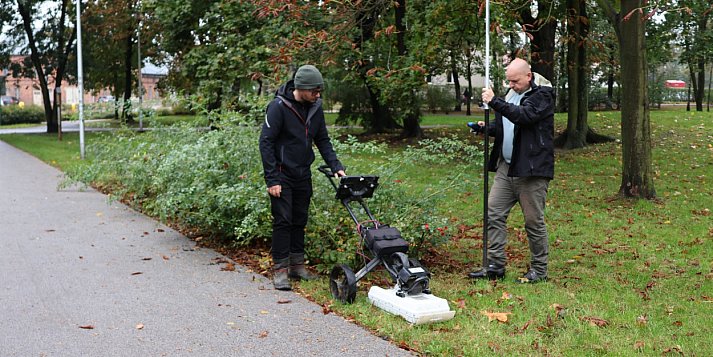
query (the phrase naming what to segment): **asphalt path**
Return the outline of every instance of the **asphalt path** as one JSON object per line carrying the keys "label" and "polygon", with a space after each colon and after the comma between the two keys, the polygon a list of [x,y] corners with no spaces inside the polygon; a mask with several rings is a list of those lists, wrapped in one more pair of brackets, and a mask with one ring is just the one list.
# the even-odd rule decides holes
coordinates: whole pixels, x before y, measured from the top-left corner
{"label": "asphalt path", "polygon": [[[0,129],[0,134],[16,134],[45,133],[47,132],[47,128],[46,124],[36,126],[19,128],[10,128]],[[78,120],[73,121],[62,121],[62,132],[80,132],[80,124]],[[107,131],[116,130],[111,128],[93,127],[88,128],[85,126],[85,131],[85,132],[94,131]],[[95,121],[97,120],[92,120],[88,121],[85,121],[85,124],[89,122]]]}
{"label": "asphalt path", "polygon": [[178,232],[123,205],[92,189],[76,187],[57,189],[63,174],[39,160],[0,141],[0,356],[360,356],[407,356],[411,354],[343,318],[330,313],[325,315],[321,307],[294,293],[274,290],[268,279],[236,264],[234,271],[226,271],[229,259],[209,249],[202,249]]}

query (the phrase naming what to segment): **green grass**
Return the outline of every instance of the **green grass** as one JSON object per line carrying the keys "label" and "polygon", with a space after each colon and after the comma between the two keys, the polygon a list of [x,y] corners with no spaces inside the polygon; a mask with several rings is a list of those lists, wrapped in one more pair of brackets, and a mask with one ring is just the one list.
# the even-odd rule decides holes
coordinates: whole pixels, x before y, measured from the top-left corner
{"label": "green grass", "polygon": [[34,127],[43,125],[43,123],[35,124],[25,123],[21,123],[23,124],[14,124],[8,125],[0,124],[0,129],[12,129],[23,128]]}
{"label": "green grass", "polygon": [[[171,115],[167,116],[163,116],[143,117],[143,128],[150,128],[156,126],[166,126],[175,125],[181,123],[189,123],[198,126],[207,126],[208,122],[205,117],[190,115]],[[124,127],[139,128],[139,118],[135,117],[133,123],[124,123],[118,120],[112,119],[90,120],[86,122],[86,128],[119,128]]]}
{"label": "green grass", "polygon": [[[82,164],[79,139],[79,133],[62,133],[62,140],[59,139],[57,134],[43,134],[4,134],[0,135],[0,140],[4,141],[20,149],[29,153],[43,161],[57,168],[66,170],[73,166]],[[105,134],[87,132],[85,135],[85,148],[95,135],[107,135]]]}
{"label": "green grass", "polygon": [[[422,126],[435,126],[440,125],[455,126],[464,125],[470,121],[474,121],[483,120],[483,111],[479,109],[473,108],[470,116],[466,116],[465,107],[461,113],[454,112],[447,114],[431,114],[423,116],[421,123]],[[325,118],[327,125],[334,125],[338,115],[337,113],[325,113]]]}
{"label": "green grass", "polygon": [[[299,289],[312,299],[372,330],[377,334],[427,355],[452,356],[494,355],[552,355],[561,356],[624,355],[709,355],[713,349],[713,256],[713,206],[713,136],[711,129],[713,114],[667,110],[651,112],[653,168],[658,199],[654,201],[623,200],[616,196],[621,180],[621,146],[617,142],[557,153],[556,174],[550,186],[546,216],[550,237],[550,281],[533,285],[519,285],[513,280],[526,269],[529,257],[522,215],[516,207],[509,218],[508,271],[506,279],[495,284],[469,281],[464,275],[481,264],[482,173],[470,173],[473,189],[468,192],[446,192],[438,209],[449,214],[460,233],[447,244],[432,251],[426,260],[433,274],[432,289],[436,295],[447,299],[457,314],[453,320],[431,325],[411,326],[403,320],[370,306],[366,297],[369,285],[383,276],[382,272],[372,272],[360,283],[356,302],[350,306],[335,302],[329,295],[327,279],[300,284]],[[1,135],[0,140],[7,141],[58,167],[76,164],[79,153],[75,135],[66,134],[62,143],[47,135]],[[479,117],[451,116],[427,116],[422,123],[449,123],[450,129],[426,129],[429,136],[451,133],[469,135],[462,124]],[[618,137],[620,112],[598,112],[590,114],[590,124],[597,132]],[[440,176],[451,174],[448,167],[424,167],[404,174],[416,190]],[[482,312],[508,312],[508,322],[489,321]],[[556,119],[558,131],[566,126],[566,115],[558,114]]]}

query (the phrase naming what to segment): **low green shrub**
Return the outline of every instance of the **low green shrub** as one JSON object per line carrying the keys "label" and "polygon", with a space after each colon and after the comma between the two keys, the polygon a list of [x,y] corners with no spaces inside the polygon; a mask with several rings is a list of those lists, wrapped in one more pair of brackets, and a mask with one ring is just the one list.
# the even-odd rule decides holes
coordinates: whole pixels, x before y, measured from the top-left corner
{"label": "low green shrub", "polygon": [[[200,131],[188,126],[165,127],[143,133],[120,131],[92,143],[87,149],[90,164],[81,170],[66,172],[71,179],[105,187],[128,203],[164,220],[199,229],[201,233],[231,239],[234,245],[249,244],[257,239],[269,240],[271,229],[270,206],[263,178],[258,143],[259,129],[249,111],[244,115],[231,113],[220,116],[218,130]],[[454,172],[468,172],[461,163],[479,163],[479,151],[467,143],[455,137],[424,141],[384,160],[371,160],[367,158],[385,153],[385,144],[360,143],[352,136],[343,141],[333,140],[335,149],[351,174],[375,174],[380,176],[380,187],[368,205],[376,218],[401,230],[404,237],[412,243],[415,257],[428,247],[437,245],[447,240],[451,231],[446,217],[438,214],[436,202],[445,190],[459,189],[466,181],[458,174],[435,179],[424,187],[407,181],[403,174],[404,170],[420,162],[454,166]],[[360,244],[355,225],[339,202],[334,199],[334,189],[323,175],[315,170],[313,174],[314,193],[309,225],[307,229],[307,256],[324,271],[336,263],[358,264]]]}
{"label": "low green shrub", "polygon": [[44,111],[41,107],[35,106],[28,106],[22,107],[18,105],[12,105],[10,106],[4,106],[0,107],[0,125],[23,124],[38,124],[45,121]]}
{"label": "low green shrub", "polygon": [[435,113],[441,111],[447,114],[452,111],[457,103],[452,87],[433,85],[429,85],[424,91],[424,103],[426,107],[431,113]]}

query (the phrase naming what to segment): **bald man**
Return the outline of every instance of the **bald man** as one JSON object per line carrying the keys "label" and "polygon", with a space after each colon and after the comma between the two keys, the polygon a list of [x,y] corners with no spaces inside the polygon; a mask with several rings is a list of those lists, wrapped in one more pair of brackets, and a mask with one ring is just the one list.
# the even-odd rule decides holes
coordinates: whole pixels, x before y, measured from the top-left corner
{"label": "bald man", "polygon": [[534,283],[546,280],[548,272],[548,235],[544,217],[546,199],[549,181],[554,177],[554,110],[555,94],[548,81],[538,74],[533,74],[527,61],[518,58],[512,61],[505,71],[510,90],[504,99],[495,97],[491,88],[483,88],[482,99],[495,112],[495,119],[486,129],[484,121],[478,122],[481,131],[495,137],[493,152],[487,167],[496,175],[488,197],[488,235],[487,260],[485,269],[469,273],[471,279],[504,279],[506,262],[505,246],[507,242],[507,217],[515,204],[519,203],[524,216],[531,257],[529,270],[515,281],[523,283]]}

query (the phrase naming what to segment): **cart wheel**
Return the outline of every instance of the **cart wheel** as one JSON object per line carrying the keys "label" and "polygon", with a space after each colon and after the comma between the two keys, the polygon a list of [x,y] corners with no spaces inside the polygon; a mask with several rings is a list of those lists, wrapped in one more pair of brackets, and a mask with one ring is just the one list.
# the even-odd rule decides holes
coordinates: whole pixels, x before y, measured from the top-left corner
{"label": "cart wheel", "polygon": [[352,270],[346,265],[342,264],[334,266],[330,274],[330,288],[332,296],[342,302],[350,304],[354,302],[356,294],[356,278]]}

